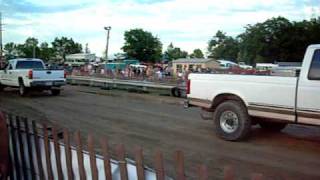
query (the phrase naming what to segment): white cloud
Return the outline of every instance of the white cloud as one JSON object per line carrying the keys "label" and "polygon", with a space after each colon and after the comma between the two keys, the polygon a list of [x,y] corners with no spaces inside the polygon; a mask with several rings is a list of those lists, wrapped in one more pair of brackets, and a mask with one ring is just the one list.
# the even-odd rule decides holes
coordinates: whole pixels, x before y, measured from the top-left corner
{"label": "white cloud", "polygon": [[[29,20],[10,19],[6,20],[9,24],[24,25],[17,28],[8,29],[8,33],[5,37],[5,41],[20,41],[17,37],[25,39],[28,35],[32,34],[41,40],[46,40],[50,41],[56,36],[67,36],[72,37],[83,44],[88,43],[91,50],[101,55],[105,48],[106,38],[104,26],[112,26],[110,44],[110,52],[113,53],[121,51],[120,49],[123,44],[123,35],[124,31],[134,28],[142,28],[151,32],[159,37],[163,43],[165,49],[170,42],[190,52],[196,48],[206,49],[207,43],[217,30],[222,30],[231,35],[236,35],[242,32],[245,25],[263,21],[274,16],[283,16],[293,20],[299,20],[310,17],[312,13],[312,6],[306,2],[302,2],[297,6],[295,1],[289,0],[270,0],[266,1],[244,0],[230,0],[226,1],[216,0],[176,0],[153,3],[139,3],[132,0],[124,1],[97,1],[88,7],[73,11],[43,14],[39,14],[27,15]],[[48,5],[44,1],[36,0],[32,0],[33,3],[38,3],[42,5]],[[58,5],[63,1],[59,0],[57,1],[50,1],[50,5]],[[81,0],[81,2],[92,2],[87,0]],[[73,0],[67,3],[74,4]],[[320,12],[318,6],[316,11]]]}

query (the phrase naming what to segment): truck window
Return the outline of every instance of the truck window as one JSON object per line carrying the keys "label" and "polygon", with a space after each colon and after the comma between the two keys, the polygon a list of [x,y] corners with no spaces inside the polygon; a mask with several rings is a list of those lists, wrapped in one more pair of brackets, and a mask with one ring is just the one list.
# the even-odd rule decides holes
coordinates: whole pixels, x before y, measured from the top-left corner
{"label": "truck window", "polygon": [[16,69],[40,69],[40,70],[44,69],[44,67],[42,63],[43,62],[37,61],[18,61],[16,67]]}
{"label": "truck window", "polygon": [[320,49],[319,49],[315,51],[313,56],[309,72],[308,77],[309,80],[320,80]]}

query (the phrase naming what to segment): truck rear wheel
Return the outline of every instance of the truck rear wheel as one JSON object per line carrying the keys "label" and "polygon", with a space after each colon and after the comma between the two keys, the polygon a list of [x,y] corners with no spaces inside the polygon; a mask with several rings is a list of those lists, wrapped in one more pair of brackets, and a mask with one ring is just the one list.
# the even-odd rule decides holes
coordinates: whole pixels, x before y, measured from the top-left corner
{"label": "truck rear wheel", "polygon": [[27,89],[24,85],[23,81],[19,80],[19,95],[22,96],[26,96],[27,92]]}
{"label": "truck rear wheel", "polygon": [[60,91],[61,93],[60,89],[51,89],[51,93],[53,96],[57,96],[60,95]]}
{"label": "truck rear wheel", "polygon": [[278,132],[285,128],[287,125],[287,123],[272,122],[268,121],[259,121],[259,123],[260,127],[264,129],[269,131]]}
{"label": "truck rear wheel", "polygon": [[215,130],[217,135],[222,138],[229,141],[236,141],[241,140],[245,138],[249,135],[251,127],[251,121],[250,116],[249,116],[245,106],[240,102],[234,100],[230,100],[220,104],[215,110],[213,116],[214,120],[214,124]]}

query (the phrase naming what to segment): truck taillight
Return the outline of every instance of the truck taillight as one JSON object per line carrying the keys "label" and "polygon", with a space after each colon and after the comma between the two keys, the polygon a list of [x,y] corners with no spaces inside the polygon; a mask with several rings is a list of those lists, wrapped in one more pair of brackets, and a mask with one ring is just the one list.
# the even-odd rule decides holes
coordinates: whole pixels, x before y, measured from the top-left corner
{"label": "truck taillight", "polygon": [[190,94],[190,90],[191,80],[189,79],[188,78],[186,86],[187,90],[186,88],[186,94]]}
{"label": "truck taillight", "polygon": [[67,72],[65,70],[64,72],[64,78],[68,77],[67,76]]}
{"label": "truck taillight", "polygon": [[33,72],[34,71],[30,70],[28,72],[28,77],[29,79],[33,79]]}

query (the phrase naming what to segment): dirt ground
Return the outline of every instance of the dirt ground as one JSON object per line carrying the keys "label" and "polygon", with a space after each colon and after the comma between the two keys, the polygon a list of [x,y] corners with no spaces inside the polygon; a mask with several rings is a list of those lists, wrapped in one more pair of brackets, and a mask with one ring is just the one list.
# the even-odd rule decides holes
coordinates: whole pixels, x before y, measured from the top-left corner
{"label": "dirt ground", "polygon": [[175,150],[183,150],[185,154],[187,174],[188,179],[194,179],[197,165],[204,164],[208,166],[211,179],[222,179],[223,167],[229,165],[234,167],[237,179],[249,179],[252,172],[261,173],[268,179],[320,179],[320,128],[316,127],[296,125],[291,125],[279,133],[272,133],[264,131],[258,127],[252,127],[252,137],[243,142],[227,142],[215,137],[212,126],[212,121],[202,121],[199,115],[200,110],[196,108],[186,109],[180,104],[183,99],[147,94],[138,94],[112,90],[102,90],[98,88],[71,86],[66,86],[61,96],[53,97],[45,93],[35,93],[27,97],[19,97],[16,91],[6,91],[0,93],[0,108],[39,121],[48,121],[62,128],[67,127],[73,131],[80,130],[84,135],[91,131],[97,138],[105,135],[109,139],[111,146],[120,143],[125,144],[129,157],[132,157],[133,148],[138,145],[144,147],[145,161],[152,168],[154,154],[157,149],[163,151],[165,158],[165,166],[169,176],[174,176],[173,156]]}

